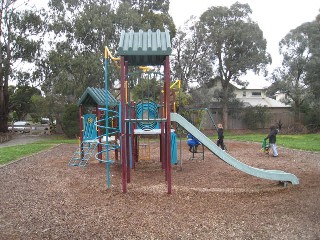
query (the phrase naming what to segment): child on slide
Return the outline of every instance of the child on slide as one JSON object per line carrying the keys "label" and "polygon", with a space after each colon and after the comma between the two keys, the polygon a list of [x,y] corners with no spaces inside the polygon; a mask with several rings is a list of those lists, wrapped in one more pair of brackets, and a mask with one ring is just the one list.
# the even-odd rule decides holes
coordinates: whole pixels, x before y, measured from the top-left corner
{"label": "child on slide", "polygon": [[189,147],[189,151],[195,153],[197,152],[197,147],[201,144],[200,141],[195,138],[192,134],[188,133],[187,137],[188,139],[187,143]]}

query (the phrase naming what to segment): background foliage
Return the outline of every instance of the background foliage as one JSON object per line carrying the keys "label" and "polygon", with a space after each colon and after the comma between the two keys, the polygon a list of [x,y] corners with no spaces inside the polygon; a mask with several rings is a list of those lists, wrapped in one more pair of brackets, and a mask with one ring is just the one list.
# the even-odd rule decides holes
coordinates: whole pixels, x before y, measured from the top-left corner
{"label": "background foliage", "polygon": [[[32,1],[23,1],[22,5],[13,0],[5,0],[1,2],[0,61],[0,132],[6,132],[10,114],[15,113],[16,120],[22,120],[27,114],[55,119],[60,126],[64,120],[65,106],[76,104],[80,96],[87,87],[103,87],[103,53],[104,46],[108,46],[111,52],[115,54],[121,31],[155,29],[169,29],[172,40],[173,53],[171,57],[172,79],[181,79],[184,99],[179,107],[186,107],[193,102],[207,104],[208,100],[219,102],[225,128],[230,108],[237,106],[232,93],[231,82],[244,87],[248,84],[240,78],[249,71],[266,74],[265,68],[271,61],[270,55],[266,52],[266,41],[258,24],[251,19],[252,10],[248,4],[235,3],[229,7],[214,6],[206,10],[199,19],[191,18],[184,27],[177,30],[169,12],[170,0],[146,0],[142,1],[120,0],[50,0],[46,9],[38,9],[32,6]],[[286,94],[286,102],[291,104],[296,115],[296,121],[307,126],[316,131],[319,127],[320,70],[320,14],[314,21],[302,24],[289,32],[278,45],[283,57],[282,66],[274,71],[269,77],[272,84],[269,90],[269,96],[273,96],[277,91]],[[190,99],[190,91],[194,86],[207,88],[216,82],[221,82],[222,90],[215,93],[192,95],[194,99]],[[109,86],[114,86],[119,78],[118,70],[112,68]],[[15,82],[17,87],[9,88],[9,80]],[[116,95],[115,90],[111,87],[110,92]],[[62,125],[64,130],[68,131],[66,125]],[[21,99],[27,99],[24,103]],[[34,88],[39,89],[33,92]]]}

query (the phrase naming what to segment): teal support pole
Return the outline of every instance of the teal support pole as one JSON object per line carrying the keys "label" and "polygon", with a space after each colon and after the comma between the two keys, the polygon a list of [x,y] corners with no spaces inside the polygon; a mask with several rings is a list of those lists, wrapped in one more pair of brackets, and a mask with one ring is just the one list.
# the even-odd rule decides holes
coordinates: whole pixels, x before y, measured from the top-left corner
{"label": "teal support pole", "polygon": [[105,145],[106,157],[106,171],[107,183],[107,187],[110,188],[111,184],[110,175],[110,171],[109,152],[109,144],[108,140],[109,132],[109,127],[108,123],[109,119],[109,112],[108,108],[109,104],[108,95],[108,52],[106,48],[105,53],[105,58],[104,67],[105,73],[104,71],[105,89],[105,131],[106,141]]}

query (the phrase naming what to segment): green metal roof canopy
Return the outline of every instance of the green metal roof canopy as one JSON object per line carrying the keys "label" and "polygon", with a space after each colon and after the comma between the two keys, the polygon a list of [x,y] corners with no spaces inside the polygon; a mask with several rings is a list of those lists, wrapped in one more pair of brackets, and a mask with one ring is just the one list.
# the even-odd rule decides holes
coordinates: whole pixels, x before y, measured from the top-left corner
{"label": "green metal roof canopy", "polygon": [[[105,89],[98,88],[88,87],[85,91],[80,98],[78,102],[78,106],[82,104],[82,105],[93,106],[99,105],[101,106],[105,106],[106,101],[105,100],[106,94]],[[109,91],[107,91],[108,97],[108,107],[114,107],[119,103]]]}
{"label": "green metal roof canopy", "polygon": [[163,33],[159,29],[153,32],[149,29],[146,33],[141,30],[138,32],[131,31],[129,32],[122,31],[121,33],[118,50],[118,55],[123,56],[126,62],[127,60],[129,65],[139,66],[148,65],[163,65],[163,62],[166,56],[169,56],[171,53],[171,43],[169,31],[166,29]]}

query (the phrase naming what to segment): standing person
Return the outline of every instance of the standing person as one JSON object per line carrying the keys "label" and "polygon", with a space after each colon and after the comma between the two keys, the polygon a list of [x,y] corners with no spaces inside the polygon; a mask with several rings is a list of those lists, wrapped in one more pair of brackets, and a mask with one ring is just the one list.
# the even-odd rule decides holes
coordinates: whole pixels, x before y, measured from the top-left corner
{"label": "standing person", "polygon": [[273,157],[278,157],[278,153],[276,143],[276,136],[279,131],[273,124],[270,128],[270,132],[266,138],[265,139],[265,140],[269,139],[269,144],[272,149],[273,153]]}
{"label": "standing person", "polygon": [[220,123],[216,126],[218,126],[218,131],[217,129],[218,135],[218,139],[217,144],[218,148],[220,146],[222,150],[225,150],[224,139],[223,129],[223,125]]}

